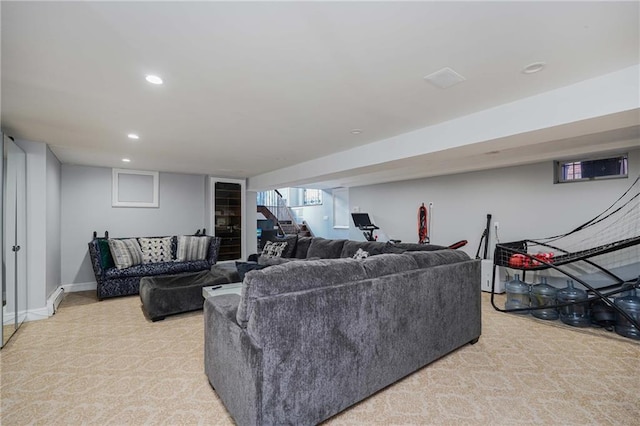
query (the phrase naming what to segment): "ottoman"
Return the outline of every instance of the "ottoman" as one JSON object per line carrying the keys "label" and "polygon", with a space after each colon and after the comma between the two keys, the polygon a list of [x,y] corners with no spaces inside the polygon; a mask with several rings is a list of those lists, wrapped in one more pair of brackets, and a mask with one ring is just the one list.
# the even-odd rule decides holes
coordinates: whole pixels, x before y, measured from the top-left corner
{"label": "ottoman", "polygon": [[229,274],[207,271],[201,272],[147,277],[143,277],[140,282],[139,294],[142,302],[142,309],[151,321],[163,320],[166,316],[181,313],[202,309],[204,300],[202,294],[202,287],[231,283]]}

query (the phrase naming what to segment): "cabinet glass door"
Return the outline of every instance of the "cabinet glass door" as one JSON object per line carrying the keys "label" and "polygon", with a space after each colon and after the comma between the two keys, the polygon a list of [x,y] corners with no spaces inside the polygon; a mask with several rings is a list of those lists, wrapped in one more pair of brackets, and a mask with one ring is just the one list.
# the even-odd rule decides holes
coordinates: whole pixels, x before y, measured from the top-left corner
{"label": "cabinet glass door", "polygon": [[215,182],[214,220],[215,228],[215,236],[221,237],[221,242],[218,260],[229,260],[240,259],[242,256],[242,210],[241,199],[242,189],[240,184],[225,182]]}

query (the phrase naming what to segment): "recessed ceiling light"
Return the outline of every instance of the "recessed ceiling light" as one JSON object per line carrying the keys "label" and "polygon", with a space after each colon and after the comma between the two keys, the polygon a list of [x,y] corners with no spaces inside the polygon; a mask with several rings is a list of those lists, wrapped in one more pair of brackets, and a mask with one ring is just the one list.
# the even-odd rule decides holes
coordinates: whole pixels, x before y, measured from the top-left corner
{"label": "recessed ceiling light", "polygon": [[531,74],[536,73],[542,70],[543,70],[547,63],[543,62],[535,62],[530,64],[523,68],[522,73],[527,74]]}
{"label": "recessed ceiling light", "polygon": [[145,78],[148,82],[154,84],[159,85],[163,84],[163,80],[159,76],[153,75],[147,75]]}
{"label": "recessed ceiling light", "polygon": [[128,158],[124,158],[123,157],[122,162],[128,163],[132,161]]}
{"label": "recessed ceiling light", "polygon": [[355,135],[361,134],[364,131],[361,129],[354,129],[350,131],[352,132],[351,133]]}
{"label": "recessed ceiling light", "polygon": [[137,134],[131,133],[129,135],[128,133],[128,138],[137,140],[138,138],[139,140],[139,136]]}

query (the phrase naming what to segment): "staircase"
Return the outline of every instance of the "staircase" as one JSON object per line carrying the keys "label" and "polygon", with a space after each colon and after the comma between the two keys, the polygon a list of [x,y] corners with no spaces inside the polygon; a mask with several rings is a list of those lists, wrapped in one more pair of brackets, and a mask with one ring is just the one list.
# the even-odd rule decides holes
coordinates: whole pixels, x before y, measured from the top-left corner
{"label": "staircase", "polygon": [[286,235],[313,236],[313,234],[307,223],[304,221],[300,224],[296,221],[291,208],[286,205],[279,191],[273,190],[258,193],[257,206],[257,212],[263,214],[267,219],[272,220],[282,235]]}

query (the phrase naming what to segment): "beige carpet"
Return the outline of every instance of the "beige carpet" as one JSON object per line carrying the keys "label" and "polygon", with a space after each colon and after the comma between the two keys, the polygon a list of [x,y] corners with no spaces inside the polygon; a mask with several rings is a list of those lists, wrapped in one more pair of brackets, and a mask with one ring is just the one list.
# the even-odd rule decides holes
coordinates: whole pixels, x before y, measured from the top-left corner
{"label": "beige carpet", "polygon": [[[57,314],[46,320],[26,323],[1,352],[1,425],[80,425],[224,425],[233,423],[203,373],[203,324],[201,312],[178,315],[156,323],[149,322],[142,314],[138,297],[126,297],[98,302],[92,292],[67,294]],[[426,425],[509,425],[532,424],[563,425],[640,425],[640,343],[602,330],[582,330],[497,312],[490,307],[488,295],[483,294],[483,334],[478,344],[465,346],[327,421],[328,425]]]}

